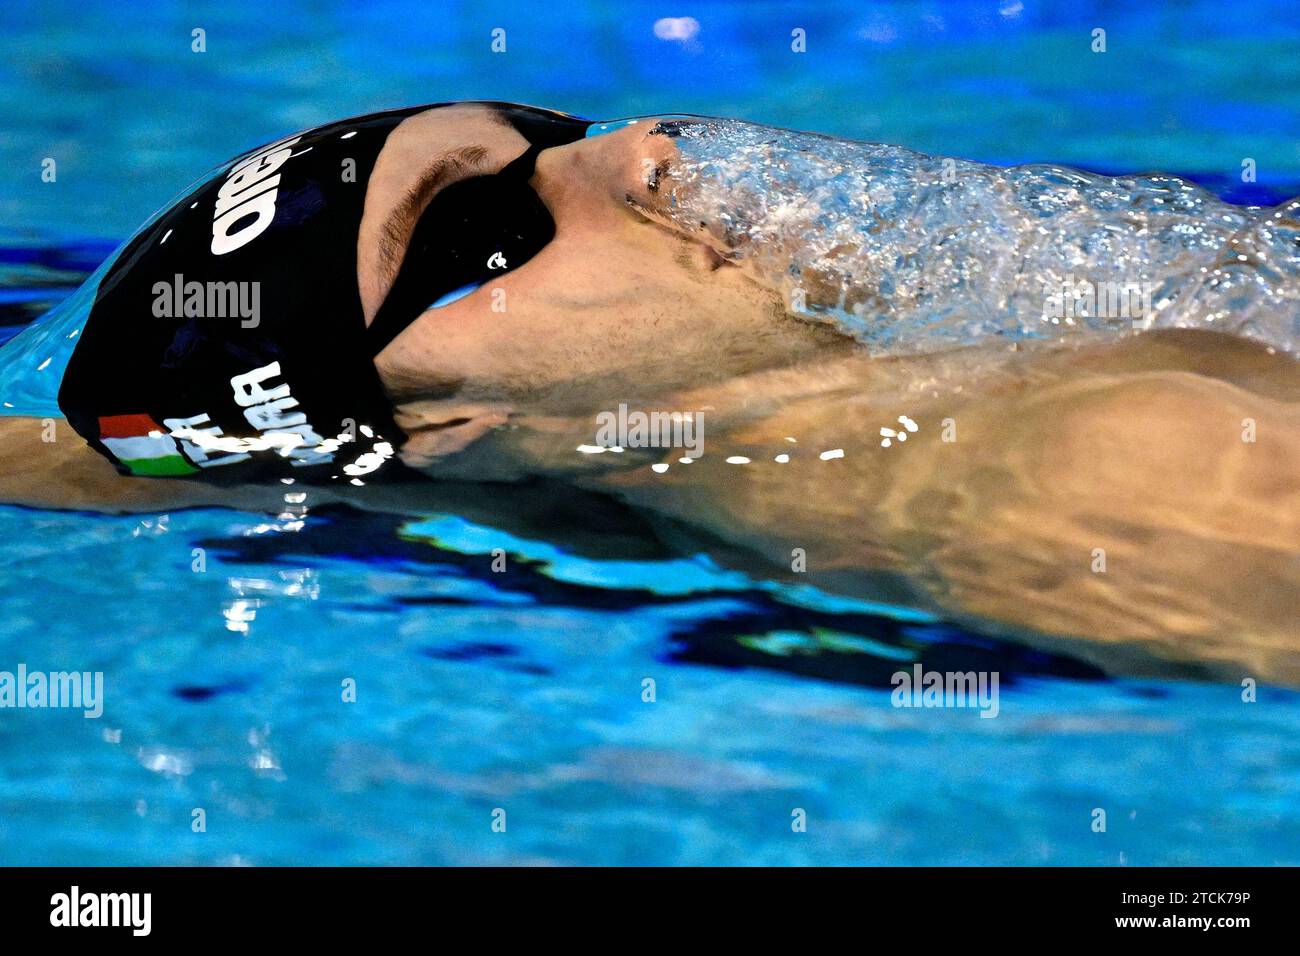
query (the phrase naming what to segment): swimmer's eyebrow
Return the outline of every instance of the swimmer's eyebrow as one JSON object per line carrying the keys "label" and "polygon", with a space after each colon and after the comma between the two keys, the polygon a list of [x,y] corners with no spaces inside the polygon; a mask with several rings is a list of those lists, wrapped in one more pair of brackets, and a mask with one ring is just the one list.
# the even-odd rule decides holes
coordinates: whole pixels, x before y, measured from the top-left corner
{"label": "swimmer's eyebrow", "polygon": [[480,165],[489,153],[485,147],[475,145],[454,150],[429,165],[405,194],[379,229],[378,242],[378,283],[381,288],[390,288],[401,267],[407,246],[418,220],[436,193],[450,182],[467,174],[478,174]]}

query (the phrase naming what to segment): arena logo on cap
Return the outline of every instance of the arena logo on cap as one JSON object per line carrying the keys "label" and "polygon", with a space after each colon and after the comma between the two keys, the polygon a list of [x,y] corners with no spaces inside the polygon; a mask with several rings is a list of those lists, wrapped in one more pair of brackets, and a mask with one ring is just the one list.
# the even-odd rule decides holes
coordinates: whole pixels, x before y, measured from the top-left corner
{"label": "arena logo on cap", "polygon": [[241,248],[261,234],[274,219],[280,176],[277,171],[292,154],[292,148],[302,137],[296,136],[268,147],[252,157],[233,167],[219,190],[214,211],[211,250],[214,255],[223,255]]}

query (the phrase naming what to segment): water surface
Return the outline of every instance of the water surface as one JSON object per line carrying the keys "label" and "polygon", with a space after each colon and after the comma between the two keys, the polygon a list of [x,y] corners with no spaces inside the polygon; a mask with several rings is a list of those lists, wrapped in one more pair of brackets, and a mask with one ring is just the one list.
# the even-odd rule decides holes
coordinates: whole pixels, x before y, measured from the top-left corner
{"label": "water surface", "polygon": [[[1111,680],[1078,660],[1026,651],[903,609],[854,604],[745,578],[690,556],[642,555],[638,561],[578,558],[539,535],[524,541],[448,514],[417,519],[336,509],[278,518],[216,509],[124,518],[0,507],[0,668],[103,670],[108,688],[103,719],[50,711],[0,711],[0,864],[301,863],[1298,864],[1300,853],[1300,698],[1265,685],[1256,703],[1184,666],[1148,681]],[[15,2],[0,9],[0,316],[10,329],[57,301],[154,210],[217,161],[291,130],[392,106],[456,98],[516,99],[596,117],[689,111],[812,130],[982,162],[1055,162],[1112,174],[1179,173],[1231,203],[1269,205],[1300,193],[1300,26],[1293,3],[1199,3],[1137,10],[1107,3],[689,4],[701,30],[691,43],[655,39],[652,14],[629,6],[448,3],[418,14],[401,4],[290,3],[224,9],[195,3]],[[1000,716],[890,707],[888,675],[917,661],[936,669],[997,669],[1002,676]],[[490,54],[489,31],[507,28],[508,53]],[[490,549],[507,547],[509,571],[491,572]],[[1107,28],[1108,53],[1091,53],[1089,32]],[[208,53],[190,53],[192,28],[207,29]],[[792,28],[808,31],[808,53],[790,52]],[[57,158],[58,181],[42,183],[40,161]],[[493,809],[507,811],[507,833],[491,832]],[[807,811],[807,833],[791,832],[793,810]],[[1090,828],[1096,807],[1108,812],[1107,833]],[[194,809],[206,810],[207,832],[191,832]],[[1241,181],[1243,159],[1255,160],[1257,181]]]}

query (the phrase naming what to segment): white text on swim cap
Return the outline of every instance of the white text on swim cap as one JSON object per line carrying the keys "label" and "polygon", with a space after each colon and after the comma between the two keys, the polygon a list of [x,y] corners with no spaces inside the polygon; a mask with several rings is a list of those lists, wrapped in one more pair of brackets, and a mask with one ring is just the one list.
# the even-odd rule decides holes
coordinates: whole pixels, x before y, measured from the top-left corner
{"label": "white text on swim cap", "polygon": [[262,233],[274,218],[280,177],[276,172],[292,154],[292,147],[302,137],[294,137],[275,144],[232,168],[219,191],[215,206],[211,250],[214,255],[223,255],[242,247]]}
{"label": "white text on swim cap", "polygon": [[248,422],[261,433],[261,438],[268,446],[276,447],[297,466],[318,464],[333,461],[332,450],[309,423],[304,413],[288,411],[298,406],[297,400],[292,397],[288,383],[281,383],[270,389],[263,388],[262,383],[282,375],[278,361],[242,374],[234,376],[230,380],[235,401],[241,407]]}

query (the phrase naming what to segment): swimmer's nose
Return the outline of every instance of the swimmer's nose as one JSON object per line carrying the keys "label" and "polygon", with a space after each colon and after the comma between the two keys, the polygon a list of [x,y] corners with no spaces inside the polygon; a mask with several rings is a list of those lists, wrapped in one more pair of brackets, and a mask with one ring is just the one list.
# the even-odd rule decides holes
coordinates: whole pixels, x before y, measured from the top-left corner
{"label": "swimmer's nose", "polygon": [[[762,209],[762,199],[755,200],[753,183],[722,174],[731,159],[725,153],[726,133],[747,128],[762,129],[750,123],[697,116],[657,117],[634,142],[631,152],[636,164],[623,179],[629,184],[622,201],[641,215],[711,248],[717,261],[735,261],[746,256],[757,237],[751,226],[757,209]],[[710,154],[706,162],[697,155],[702,147]]]}
{"label": "swimmer's nose", "polygon": [[644,135],[637,138],[634,147],[630,149],[621,179],[624,189],[623,201],[637,211],[655,218],[661,217],[671,203],[670,194],[674,184],[674,169],[678,156],[678,150],[673,137],[661,134],[662,122],[646,126]]}
{"label": "swimmer's nose", "polygon": [[610,199],[642,216],[679,231],[684,231],[682,223],[673,221],[678,191],[683,185],[679,146],[683,136],[700,135],[691,131],[698,126],[708,127],[718,120],[686,114],[663,114],[654,116],[595,122],[586,131],[590,149],[578,151],[579,164],[574,171],[586,183],[602,182]]}

